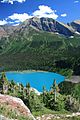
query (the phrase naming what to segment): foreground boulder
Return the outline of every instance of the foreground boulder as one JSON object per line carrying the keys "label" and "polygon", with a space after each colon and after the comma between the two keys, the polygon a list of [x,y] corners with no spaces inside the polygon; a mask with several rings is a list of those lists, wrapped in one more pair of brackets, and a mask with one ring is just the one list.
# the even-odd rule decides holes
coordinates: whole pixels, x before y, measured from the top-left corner
{"label": "foreground boulder", "polygon": [[[28,117],[31,118],[31,120],[35,120],[35,118],[33,117],[33,115],[31,114],[30,110],[27,107],[20,98],[13,97],[8,95],[3,95],[3,94],[0,94],[0,109],[2,109],[3,110],[4,107],[4,111],[2,112],[2,115],[4,113],[4,117],[6,115],[8,117],[7,115],[10,114],[10,112],[13,113],[15,112],[15,116],[16,116],[16,118],[18,118],[18,116],[24,116],[28,118]],[[5,112],[4,111],[5,111]]]}

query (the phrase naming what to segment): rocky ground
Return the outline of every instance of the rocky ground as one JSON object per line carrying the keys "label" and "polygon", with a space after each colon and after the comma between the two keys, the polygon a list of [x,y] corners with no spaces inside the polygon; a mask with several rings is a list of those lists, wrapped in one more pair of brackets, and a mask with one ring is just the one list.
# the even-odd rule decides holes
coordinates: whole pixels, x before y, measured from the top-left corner
{"label": "rocky ground", "polygon": [[59,115],[55,114],[57,115],[49,114],[43,115],[36,118],[36,120],[69,120],[70,118],[77,117],[79,118],[80,116],[80,112],[76,113],[73,113],[69,115]]}
{"label": "rocky ground", "polygon": [[[3,111],[3,108],[4,108],[4,111],[6,110],[6,112],[4,112],[7,117],[7,114],[9,114],[12,111],[12,112],[15,112],[15,114],[16,116],[19,116],[19,115],[26,116],[26,117],[29,117],[32,118],[34,120],[36,119],[33,117],[33,115],[30,113],[30,110],[28,109],[27,106],[26,107],[22,100],[20,99],[19,98],[13,97],[12,96],[8,96],[8,95],[2,95],[2,94],[0,94],[0,106]],[[7,119],[4,119],[4,117],[3,118],[1,117],[2,119],[1,120],[7,120]],[[4,107],[3,106],[4,106]],[[7,109],[7,110],[6,109]]]}
{"label": "rocky ground", "polygon": [[[0,110],[1,110],[2,110],[6,111],[4,113],[6,114],[2,114],[1,111],[0,111],[0,120],[14,120],[18,120],[16,116],[16,119],[15,118],[11,119],[12,118],[9,119],[7,115],[7,113],[8,115],[10,110],[13,114],[14,110],[16,114],[14,115],[18,116],[22,115],[27,117],[28,118],[32,118],[30,119],[25,119],[27,120],[73,120],[69,118],[77,117],[80,118],[80,112],[74,113],[68,115],[64,114],[47,114],[40,116],[36,117],[36,119],[34,117],[31,113],[29,109],[25,105],[21,99],[7,95],[0,94]],[[3,109],[3,105],[4,107],[7,109]],[[23,120],[22,118],[21,120]]]}
{"label": "rocky ground", "polygon": [[66,81],[71,81],[73,83],[80,83],[80,76],[72,76],[70,79],[66,79]]}

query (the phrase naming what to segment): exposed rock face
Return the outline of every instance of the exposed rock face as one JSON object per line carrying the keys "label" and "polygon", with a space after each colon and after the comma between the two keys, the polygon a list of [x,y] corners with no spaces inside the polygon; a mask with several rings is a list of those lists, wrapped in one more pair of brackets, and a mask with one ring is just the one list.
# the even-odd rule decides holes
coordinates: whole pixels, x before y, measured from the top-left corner
{"label": "exposed rock face", "polygon": [[30,111],[27,107],[23,102],[21,99],[14,97],[6,95],[0,94],[0,105],[4,105],[8,107],[9,109],[7,110],[12,109],[10,110],[15,110],[16,111],[18,115],[22,115],[28,117],[30,117],[34,120],[35,120],[35,119],[30,112]]}
{"label": "exposed rock face", "polygon": [[[24,21],[25,26],[30,26],[38,30],[50,32],[62,34],[66,36],[72,36],[74,34],[74,30],[69,26],[65,24],[59,22],[51,18],[38,18],[34,17],[30,19],[25,21],[25,23]],[[22,25],[23,27],[23,24]]]}
{"label": "exposed rock face", "polygon": [[66,79],[66,81],[74,83],[80,83],[80,76],[73,76],[69,79]]}
{"label": "exposed rock face", "polygon": [[42,18],[33,17],[33,18],[28,19],[19,25],[18,26],[14,26],[8,25],[0,26],[0,37],[6,37],[12,34],[12,32],[14,36],[14,33],[20,32],[24,31],[29,32],[29,28],[32,27],[32,28],[37,30],[40,31],[45,31],[55,33],[61,34],[67,36],[73,36],[75,32],[76,31],[80,33],[80,20],[74,21],[70,23],[66,24],[64,24],[55,20],[51,18],[46,18],[42,17]]}
{"label": "exposed rock face", "polygon": [[5,30],[0,26],[0,37],[7,36],[7,34]]}
{"label": "exposed rock face", "polygon": [[30,88],[31,91],[34,91],[35,94],[40,95],[41,94],[38,90],[34,88]]}
{"label": "exposed rock face", "polygon": [[71,22],[71,25],[75,30],[76,31],[80,33],[80,20],[76,20],[76,21]]}
{"label": "exposed rock face", "polygon": [[8,37],[9,35],[13,33],[16,28],[15,26],[3,25],[4,26],[0,26],[0,38],[3,37]]}

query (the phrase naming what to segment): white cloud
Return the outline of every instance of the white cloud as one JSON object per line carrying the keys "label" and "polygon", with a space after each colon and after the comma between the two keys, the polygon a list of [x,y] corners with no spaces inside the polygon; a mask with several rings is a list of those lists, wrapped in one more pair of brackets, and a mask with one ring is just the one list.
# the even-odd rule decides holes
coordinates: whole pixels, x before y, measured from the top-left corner
{"label": "white cloud", "polygon": [[77,0],[75,0],[74,3],[79,3],[79,1]]}
{"label": "white cloud", "polygon": [[8,23],[7,22],[6,20],[0,20],[0,25],[4,25]]}
{"label": "white cloud", "polygon": [[20,2],[21,3],[27,1],[25,0],[3,0],[0,2],[4,3],[8,3],[13,4],[15,2]]}
{"label": "white cloud", "polygon": [[[56,19],[58,18],[58,15],[56,14],[56,10],[52,10],[50,7],[42,5],[40,5],[39,8],[39,10],[37,10],[32,13],[32,15],[30,15],[26,13],[18,14],[20,13],[14,13],[10,16],[9,16],[3,20],[1,21],[0,22],[1,25],[7,24],[18,25],[20,23],[25,21],[25,20],[36,16],[37,17],[41,18],[42,17],[46,17]],[[21,0],[16,0],[19,1],[23,1]]]}
{"label": "white cloud", "polygon": [[68,15],[65,13],[60,15],[62,16],[60,17],[66,17]]}
{"label": "white cloud", "polygon": [[54,12],[56,12],[56,10],[52,10],[50,7],[42,5],[40,5],[39,8],[39,10],[34,11],[32,15],[34,16],[41,17],[46,17],[56,19],[58,18],[58,15]]}
{"label": "white cloud", "polygon": [[13,20],[18,23],[21,22],[25,21],[27,19],[31,18],[33,16],[30,16],[26,13],[21,14],[15,13],[14,14],[8,17],[7,20],[11,19],[12,20]]}

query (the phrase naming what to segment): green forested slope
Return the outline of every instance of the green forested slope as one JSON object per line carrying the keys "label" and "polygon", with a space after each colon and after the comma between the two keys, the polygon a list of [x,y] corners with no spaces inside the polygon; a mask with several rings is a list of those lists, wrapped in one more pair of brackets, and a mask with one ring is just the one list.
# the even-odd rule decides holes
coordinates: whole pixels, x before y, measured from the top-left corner
{"label": "green forested slope", "polygon": [[65,37],[61,35],[47,32],[39,31],[36,30],[30,27],[26,30],[22,29],[14,32],[14,34],[13,34],[7,38],[2,38],[0,41],[0,65],[5,67],[5,69],[10,70],[19,70],[30,69],[41,70],[56,71],[60,72],[61,70],[62,68],[64,72],[65,68],[67,72],[67,70],[73,70],[75,74],[80,74],[80,40],[80,36],[76,35],[75,34],[74,38]]}

